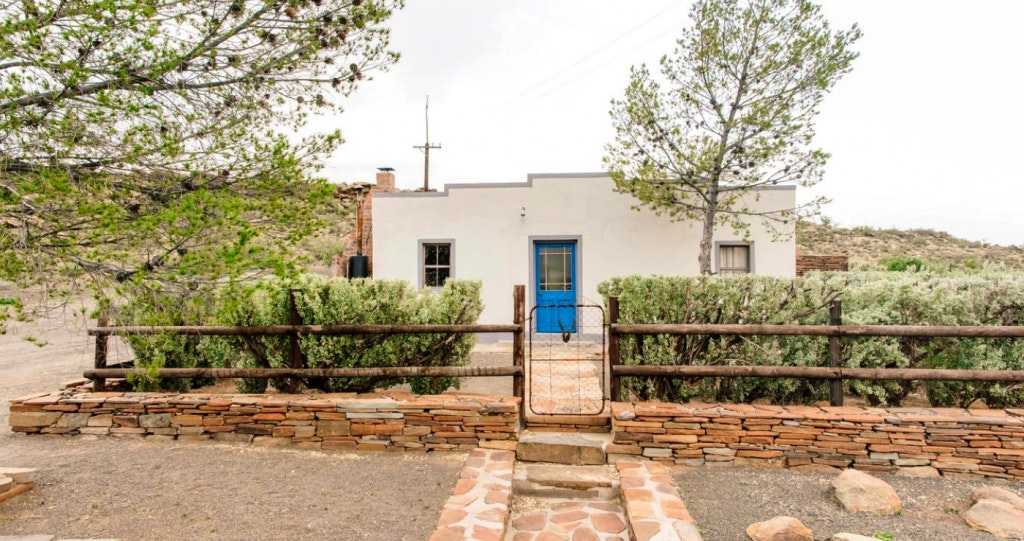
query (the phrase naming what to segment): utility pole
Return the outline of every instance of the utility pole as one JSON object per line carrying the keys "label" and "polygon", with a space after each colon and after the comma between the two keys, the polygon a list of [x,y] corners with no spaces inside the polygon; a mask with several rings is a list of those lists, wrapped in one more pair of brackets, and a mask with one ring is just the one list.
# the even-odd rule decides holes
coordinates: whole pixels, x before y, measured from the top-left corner
{"label": "utility pole", "polygon": [[426,139],[424,145],[419,146],[415,146],[412,148],[420,149],[424,154],[424,191],[429,191],[429,158],[431,149],[440,149],[442,145],[438,144],[435,145],[430,143],[429,132],[429,94],[426,98],[425,114],[426,126]]}

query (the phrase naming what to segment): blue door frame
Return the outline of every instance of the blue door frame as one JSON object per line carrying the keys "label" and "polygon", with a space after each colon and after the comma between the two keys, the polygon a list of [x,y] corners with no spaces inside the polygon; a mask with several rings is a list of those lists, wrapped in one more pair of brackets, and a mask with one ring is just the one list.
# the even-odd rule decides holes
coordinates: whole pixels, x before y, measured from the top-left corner
{"label": "blue door frame", "polygon": [[576,242],[541,242],[537,241],[534,245],[536,314],[536,331],[540,333],[563,333],[576,333],[577,276],[576,261]]}

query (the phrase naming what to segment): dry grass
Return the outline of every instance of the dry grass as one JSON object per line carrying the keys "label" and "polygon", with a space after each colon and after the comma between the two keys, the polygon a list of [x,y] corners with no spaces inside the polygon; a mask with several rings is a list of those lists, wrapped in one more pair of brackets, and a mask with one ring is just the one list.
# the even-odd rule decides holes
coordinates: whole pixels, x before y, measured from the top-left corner
{"label": "dry grass", "polygon": [[874,267],[888,259],[899,258],[916,258],[931,266],[953,269],[974,269],[986,267],[1024,272],[1024,246],[1006,246],[960,239],[945,232],[926,229],[879,229],[861,226],[852,228],[838,227],[829,223],[803,222],[798,223],[796,241],[803,254],[839,255],[849,255],[851,268]]}

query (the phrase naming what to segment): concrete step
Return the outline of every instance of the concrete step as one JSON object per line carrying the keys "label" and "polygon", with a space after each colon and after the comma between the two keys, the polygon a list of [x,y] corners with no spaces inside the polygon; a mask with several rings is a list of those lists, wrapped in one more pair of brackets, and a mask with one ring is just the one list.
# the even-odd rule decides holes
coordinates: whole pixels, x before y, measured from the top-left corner
{"label": "concrete step", "polygon": [[573,500],[611,500],[617,498],[619,493],[617,474],[614,466],[606,465],[571,466],[560,464],[518,462],[516,466],[513,479],[513,492],[518,495],[542,498],[561,498]]}
{"label": "concrete step", "polygon": [[532,433],[527,431],[520,436],[516,449],[516,455],[518,460],[526,462],[542,462],[572,465],[602,465],[607,463],[605,448],[611,440],[610,434],[584,434],[561,432]]}

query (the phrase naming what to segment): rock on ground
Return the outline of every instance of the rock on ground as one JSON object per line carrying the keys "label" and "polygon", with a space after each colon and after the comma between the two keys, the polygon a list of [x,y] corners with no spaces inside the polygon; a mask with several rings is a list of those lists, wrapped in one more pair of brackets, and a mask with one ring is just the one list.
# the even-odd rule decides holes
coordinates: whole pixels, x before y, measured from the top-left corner
{"label": "rock on ground", "polygon": [[898,513],[901,508],[900,498],[889,484],[869,474],[858,470],[851,469],[845,471],[832,481],[831,485],[833,497],[848,511],[865,512],[881,515],[890,515]]}
{"label": "rock on ground", "polygon": [[964,521],[973,528],[991,533],[1000,538],[1024,539],[1024,510],[1016,508],[1011,504],[1001,500],[989,499],[981,499],[964,514]]}
{"label": "rock on ground", "polygon": [[[1007,490],[996,487],[982,487],[972,491],[969,498],[970,504],[973,505],[984,499],[998,500],[1003,501],[1024,512],[1024,499],[1017,495]],[[0,470],[1,475],[3,470]]]}
{"label": "rock on ground", "polygon": [[814,541],[813,533],[796,518],[785,516],[776,516],[769,520],[749,525],[746,531],[747,535],[754,541]]}

